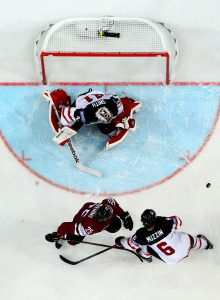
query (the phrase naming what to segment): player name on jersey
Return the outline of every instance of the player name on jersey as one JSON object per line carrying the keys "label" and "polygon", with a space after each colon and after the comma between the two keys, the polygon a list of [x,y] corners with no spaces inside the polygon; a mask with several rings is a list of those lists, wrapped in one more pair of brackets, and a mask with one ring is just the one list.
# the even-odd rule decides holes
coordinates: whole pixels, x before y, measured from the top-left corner
{"label": "player name on jersey", "polygon": [[98,100],[100,101],[93,102],[92,105],[94,107],[100,106],[101,105],[105,105],[106,103],[106,101],[102,100]]}
{"label": "player name on jersey", "polygon": [[158,231],[147,237],[146,238],[148,242],[151,242],[155,240],[164,234],[165,233],[161,230],[158,230]]}

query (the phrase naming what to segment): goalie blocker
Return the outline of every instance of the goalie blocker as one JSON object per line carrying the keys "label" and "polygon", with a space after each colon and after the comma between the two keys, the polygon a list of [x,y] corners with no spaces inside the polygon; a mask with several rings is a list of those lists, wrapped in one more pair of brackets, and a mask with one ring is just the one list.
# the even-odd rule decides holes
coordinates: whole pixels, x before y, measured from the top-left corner
{"label": "goalie blocker", "polygon": [[60,117],[61,123],[60,123],[51,103],[49,107],[49,121],[52,128],[56,134],[52,140],[62,146],[73,136],[75,135],[80,128],[84,125],[96,124],[102,133],[106,134],[110,138],[104,149],[108,150],[122,142],[130,131],[135,131],[136,127],[136,123],[132,116],[141,109],[141,102],[125,97],[120,99],[118,96],[110,94],[111,95],[106,95],[102,92],[97,92],[89,90],[89,92],[78,96],[71,107],[71,99],[64,90],[59,89],[52,92],[48,91],[44,92],[44,97],[47,102],[52,98],[57,111]]}

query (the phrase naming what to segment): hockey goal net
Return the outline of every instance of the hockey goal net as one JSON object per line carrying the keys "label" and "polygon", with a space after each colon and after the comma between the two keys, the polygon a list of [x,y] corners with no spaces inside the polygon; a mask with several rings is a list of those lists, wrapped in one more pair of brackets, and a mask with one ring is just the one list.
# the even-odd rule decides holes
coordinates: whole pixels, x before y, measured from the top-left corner
{"label": "hockey goal net", "polygon": [[[35,57],[37,65],[42,81],[44,85],[51,81],[50,75],[56,76],[56,72],[59,80],[56,82],[62,81],[62,74],[65,74],[73,58],[77,58],[75,67],[70,66],[70,74],[76,73],[76,77],[81,75],[85,78],[88,73],[92,68],[89,64],[88,58],[96,58],[94,63],[96,71],[103,69],[110,70],[113,64],[111,60],[108,66],[107,62],[109,58],[120,58],[120,62],[116,59],[116,69],[113,73],[122,73],[128,65],[131,67],[132,63],[131,57],[134,61],[134,65],[144,66],[143,60],[149,59],[153,65],[156,58],[160,58],[159,64],[163,65],[161,69],[156,70],[146,67],[148,73],[153,72],[155,73],[160,72],[162,82],[169,84],[171,79],[171,73],[174,68],[177,56],[177,49],[176,40],[173,36],[172,32],[163,24],[141,18],[131,18],[105,17],[101,18],[75,18],[67,19],[51,25],[41,33],[35,44]],[[122,70],[120,70],[120,64],[122,60],[130,58],[122,66]],[[59,60],[59,65],[58,70],[52,66]],[[139,72],[137,71],[129,70],[124,72],[132,74]],[[133,58],[142,58],[142,61],[138,62]],[[104,62],[99,65],[99,60],[105,58]],[[95,76],[95,71],[92,76],[94,82]],[[68,58],[66,66],[64,61]],[[85,65],[81,62],[83,58]]]}

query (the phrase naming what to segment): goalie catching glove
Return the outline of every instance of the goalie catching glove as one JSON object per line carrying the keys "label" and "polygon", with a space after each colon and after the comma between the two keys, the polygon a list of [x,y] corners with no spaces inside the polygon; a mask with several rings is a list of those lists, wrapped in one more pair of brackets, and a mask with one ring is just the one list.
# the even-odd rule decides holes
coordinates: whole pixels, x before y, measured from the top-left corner
{"label": "goalie catching glove", "polygon": [[121,122],[117,123],[115,126],[119,128],[125,129],[129,129],[129,119],[125,117],[123,118],[122,118]]}

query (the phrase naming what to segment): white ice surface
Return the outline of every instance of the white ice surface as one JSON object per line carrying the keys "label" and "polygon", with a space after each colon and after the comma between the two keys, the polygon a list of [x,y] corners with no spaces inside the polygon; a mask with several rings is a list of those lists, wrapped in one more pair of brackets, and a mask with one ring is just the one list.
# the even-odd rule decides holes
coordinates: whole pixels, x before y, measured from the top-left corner
{"label": "white ice surface", "polygon": [[219,29],[220,25],[220,5],[218,0],[212,0],[208,2],[205,0],[171,0],[167,1],[163,0],[114,0],[110,1],[96,0],[91,1],[87,0],[82,1],[78,0],[65,0],[61,1],[55,0],[42,0],[34,1],[22,0],[18,1],[12,0],[5,2],[1,0],[0,21],[0,41],[1,45],[0,50],[0,81],[38,81],[39,79],[36,73],[33,58],[33,49],[34,43],[38,35],[47,25],[69,17],[103,16],[104,15],[120,16],[141,17],[148,18],[168,24],[175,33],[180,47],[180,56],[177,68],[175,81],[216,81],[220,76],[220,69],[216,67],[220,62],[220,58],[218,49],[220,49],[220,33]]}
{"label": "white ice surface", "polygon": [[[219,239],[220,213],[219,197],[220,193],[219,173],[220,159],[220,145],[219,140],[220,130],[218,122],[217,128],[207,146],[186,170],[167,182],[145,192],[117,198],[121,205],[130,211],[134,219],[136,230],[140,225],[139,216],[145,207],[154,208],[160,215],[171,215],[176,214],[183,219],[183,230],[192,234],[205,233],[215,244],[214,251],[192,252],[189,258],[172,267],[155,260],[152,264],[141,264],[133,255],[117,251],[110,251],[78,266],[68,266],[59,260],[58,251],[44,240],[45,233],[52,231],[64,220],[69,220],[85,201],[100,201],[100,197],[90,196],[82,196],[62,191],[36,178],[18,163],[0,140],[1,241],[0,254],[0,297],[5,300],[46,300],[74,299],[79,300],[98,299],[160,299],[219,299],[220,265]],[[201,0],[180,0],[176,1],[154,0],[150,1],[144,0],[91,1],[49,0],[27,1],[1,0],[0,22],[0,81],[37,81],[33,60],[33,44],[38,34],[46,25],[68,17],[111,15],[145,17],[169,23],[177,33],[181,54],[177,70],[176,81],[219,81],[220,75],[220,2],[216,0],[209,1]],[[100,249],[81,245],[74,248],[61,250],[64,254],[76,259]],[[102,233],[90,239],[98,242],[109,243],[113,242],[113,235]],[[210,189],[205,188],[207,181],[212,183]],[[128,234],[123,229],[119,234]]]}

